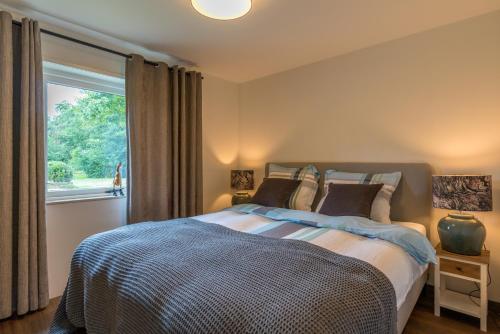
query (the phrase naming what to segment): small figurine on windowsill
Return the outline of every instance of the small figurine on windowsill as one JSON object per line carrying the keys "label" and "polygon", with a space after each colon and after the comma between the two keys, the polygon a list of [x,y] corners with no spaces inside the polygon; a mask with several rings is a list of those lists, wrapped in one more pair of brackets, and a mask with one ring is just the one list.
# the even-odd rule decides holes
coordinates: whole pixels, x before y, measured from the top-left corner
{"label": "small figurine on windowsill", "polygon": [[113,181],[113,194],[114,196],[118,196],[118,192],[120,196],[124,196],[124,194],[122,185],[122,181],[121,170],[122,164],[123,163],[119,162],[116,167],[116,172]]}

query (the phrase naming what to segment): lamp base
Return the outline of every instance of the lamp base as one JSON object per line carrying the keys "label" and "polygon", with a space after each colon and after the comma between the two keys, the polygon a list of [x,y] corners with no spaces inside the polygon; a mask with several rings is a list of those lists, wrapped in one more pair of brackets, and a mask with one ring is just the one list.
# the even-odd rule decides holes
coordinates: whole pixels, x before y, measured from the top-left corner
{"label": "lamp base", "polygon": [[232,205],[245,204],[249,202],[251,199],[251,195],[246,192],[235,192],[237,193],[233,195],[231,203]]}
{"label": "lamp base", "polygon": [[468,214],[450,214],[446,217],[443,217],[438,224],[438,232],[442,249],[449,252],[465,255],[474,256],[480,255],[482,250],[486,235],[486,230],[483,224],[472,215]]}

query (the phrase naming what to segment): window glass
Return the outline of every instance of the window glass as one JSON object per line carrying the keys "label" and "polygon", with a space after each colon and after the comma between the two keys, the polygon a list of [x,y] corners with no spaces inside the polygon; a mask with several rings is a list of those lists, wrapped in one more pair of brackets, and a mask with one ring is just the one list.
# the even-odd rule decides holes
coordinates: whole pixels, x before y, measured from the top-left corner
{"label": "window glass", "polygon": [[122,178],[122,185],[126,184],[127,140],[125,106],[125,97],[119,94],[87,89],[89,85],[87,80],[85,88],[77,87],[77,81],[72,81],[72,86],[54,82],[63,80],[46,80],[47,136],[47,185],[48,197],[97,193],[101,194],[113,189],[113,180],[115,176],[117,165],[122,164],[120,170]]}

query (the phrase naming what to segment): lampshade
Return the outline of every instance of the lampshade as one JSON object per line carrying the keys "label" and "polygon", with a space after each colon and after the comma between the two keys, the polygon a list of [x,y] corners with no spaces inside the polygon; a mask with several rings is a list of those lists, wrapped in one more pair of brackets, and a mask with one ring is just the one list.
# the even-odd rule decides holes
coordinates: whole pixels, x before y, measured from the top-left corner
{"label": "lampshade", "polygon": [[432,179],[433,207],[452,210],[469,211],[492,211],[492,179],[491,175],[434,175]]}
{"label": "lampshade", "polygon": [[252,170],[232,170],[231,173],[231,188],[238,190],[253,190],[254,188],[254,171]]}

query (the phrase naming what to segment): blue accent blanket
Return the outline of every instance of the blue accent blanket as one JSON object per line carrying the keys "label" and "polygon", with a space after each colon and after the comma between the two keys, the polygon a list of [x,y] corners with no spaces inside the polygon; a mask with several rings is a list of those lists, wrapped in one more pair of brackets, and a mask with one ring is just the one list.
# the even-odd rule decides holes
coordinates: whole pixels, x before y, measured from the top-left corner
{"label": "blue accent blanket", "polygon": [[68,283],[51,327],[50,333],[210,333],[367,333],[378,334],[396,333],[396,296],[391,283],[385,275],[367,262],[337,254],[303,241],[271,238],[235,231],[219,225],[205,223],[192,219],[180,219],[170,221],[138,224],[123,227],[88,238],[81,243],[74,253]]}
{"label": "blue accent blanket", "polygon": [[401,247],[409,254],[414,257],[419,264],[436,263],[436,255],[435,250],[427,238],[415,230],[399,225],[378,223],[366,218],[361,217],[347,216],[334,217],[306,211],[267,207],[254,204],[242,204],[226,209],[232,211],[263,216],[274,220],[285,221],[317,227],[328,228],[344,231],[370,238],[376,238],[388,241]]}

